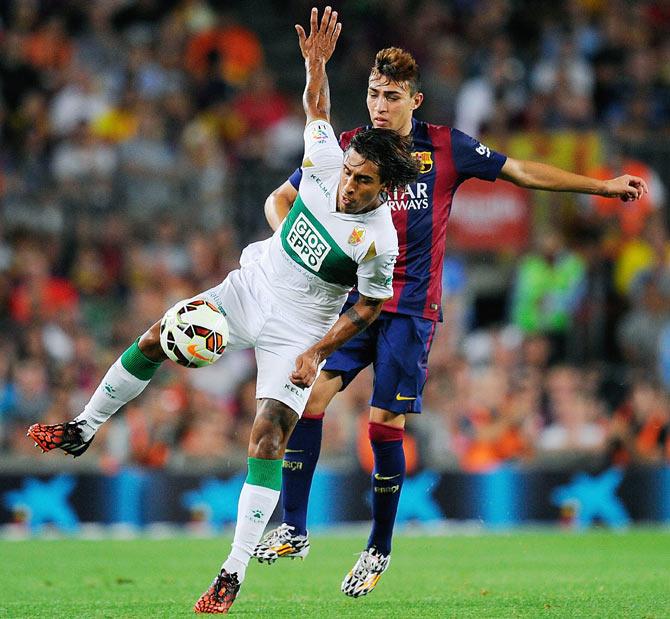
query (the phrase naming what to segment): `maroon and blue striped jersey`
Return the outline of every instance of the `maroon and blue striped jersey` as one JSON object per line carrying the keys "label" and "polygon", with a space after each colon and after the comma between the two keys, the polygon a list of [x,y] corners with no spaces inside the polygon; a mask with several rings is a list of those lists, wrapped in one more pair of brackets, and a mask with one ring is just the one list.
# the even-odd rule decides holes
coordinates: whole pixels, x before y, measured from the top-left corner
{"label": "maroon and blue striped jersey", "polygon": [[[383,311],[422,317],[432,320],[441,320],[442,271],[445,251],[447,224],[454,193],[462,182],[473,177],[494,182],[507,157],[491,150],[480,142],[456,129],[445,126],[431,124],[413,119],[412,136],[412,151],[422,163],[418,181],[389,194],[388,201],[398,236],[399,252],[393,276],[393,297],[384,304]],[[371,127],[367,126],[341,133],[340,145],[345,150],[355,134]],[[297,170],[289,179],[296,190],[299,186],[301,171]],[[357,293],[353,290],[349,301],[355,301]]]}

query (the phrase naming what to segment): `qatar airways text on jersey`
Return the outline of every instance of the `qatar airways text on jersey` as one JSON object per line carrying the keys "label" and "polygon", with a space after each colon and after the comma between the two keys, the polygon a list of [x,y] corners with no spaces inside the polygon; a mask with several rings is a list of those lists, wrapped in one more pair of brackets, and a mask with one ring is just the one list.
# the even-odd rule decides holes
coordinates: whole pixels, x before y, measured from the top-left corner
{"label": "qatar airways text on jersey", "polygon": [[[386,302],[383,311],[418,316],[432,320],[441,320],[442,268],[446,244],[447,223],[454,194],[462,182],[472,177],[493,181],[497,178],[506,159],[504,155],[492,150],[477,140],[453,128],[428,123],[412,119],[412,153],[422,162],[417,181],[402,188],[389,192],[388,202],[393,214],[393,222],[398,234],[399,254],[393,277],[393,298]],[[370,127],[359,127],[340,135],[340,146],[346,150],[355,134]],[[301,170],[297,170],[289,180],[297,190],[301,177]]]}
{"label": "qatar airways text on jersey", "polygon": [[417,183],[407,185],[403,188],[396,189],[388,194],[388,204],[392,210],[404,210],[425,209],[429,209],[428,183],[424,182],[415,182]]}

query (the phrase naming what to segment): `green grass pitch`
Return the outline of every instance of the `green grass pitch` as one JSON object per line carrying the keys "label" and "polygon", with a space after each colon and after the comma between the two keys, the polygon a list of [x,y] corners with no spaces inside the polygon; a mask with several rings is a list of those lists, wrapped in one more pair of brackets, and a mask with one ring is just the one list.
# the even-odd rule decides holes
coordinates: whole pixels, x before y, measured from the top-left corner
{"label": "green grass pitch", "polygon": [[[634,530],[622,534],[600,531],[581,534],[556,532],[518,532],[497,535],[397,536],[391,566],[372,595],[354,600],[339,592],[340,580],[353,563],[365,537],[313,536],[312,552],[306,561],[281,560],[273,566],[251,564],[239,598],[231,610],[232,616],[309,618],[314,617],[441,617],[450,618],[559,617],[660,619],[670,617],[670,532],[666,530]],[[192,606],[211,580],[228,550],[229,536],[212,539],[187,538],[88,541],[68,540],[0,541],[0,617],[41,618],[193,617]]]}

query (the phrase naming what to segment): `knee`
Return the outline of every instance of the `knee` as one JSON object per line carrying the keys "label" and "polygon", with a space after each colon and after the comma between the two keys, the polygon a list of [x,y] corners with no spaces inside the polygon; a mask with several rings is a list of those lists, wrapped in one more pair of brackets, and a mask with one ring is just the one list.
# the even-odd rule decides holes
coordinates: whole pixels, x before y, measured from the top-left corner
{"label": "knee", "polygon": [[158,321],[147,330],[140,338],[138,345],[142,353],[148,358],[155,361],[160,361],[165,360],[166,356],[162,349],[160,342],[160,321]]}
{"label": "knee", "polygon": [[278,459],[282,458],[284,453],[282,437],[279,432],[266,431],[257,437],[252,437],[249,447],[249,457],[265,459]]}
{"label": "knee", "polygon": [[303,417],[315,417],[322,416],[328,403],[322,396],[321,398],[320,390],[317,389],[318,385],[318,381],[314,387],[307,402],[303,413]]}
{"label": "knee", "polygon": [[305,408],[303,415],[304,418],[322,418],[327,407],[333,398],[342,387],[342,378],[338,375],[323,370],[319,375],[315,383]]}
{"label": "knee", "polygon": [[266,459],[279,459],[283,457],[287,442],[298,418],[294,411],[280,402],[272,400],[262,400],[253,425],[250,439],[248,455],[252,457]]}
{"label": "knee", "polygon": [[372,423],[379,424],[390,427],[404,429],[406,419],[406,415],[392,412],[388,410],[375,407],[371,407],[370,412],[369,421]]}

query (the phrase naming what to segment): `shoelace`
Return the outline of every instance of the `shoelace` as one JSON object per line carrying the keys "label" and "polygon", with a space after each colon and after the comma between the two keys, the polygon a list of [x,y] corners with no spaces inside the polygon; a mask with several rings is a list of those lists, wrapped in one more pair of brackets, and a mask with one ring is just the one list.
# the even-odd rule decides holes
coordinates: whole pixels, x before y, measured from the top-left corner
{"label": "shoelace", "polygon": [[283,522],[267,539],[267,544],[271,546],[275,545],[282,540],[283,537],[290,537],[290,533],[294,528],[294,527]]}
{"label": "shoelace", "polygon": [[376,556],[367,551],[363,551],[360,555],[360,557],[353,571],[353,575],[357,578],[364,578],[370,572],[375,571],[375,565],[378,560]]}
{"label": "shoelace", "polygon": [[86,422],[85,420],[80,420],[67,423],[66,426],[70,434],[69,438],[71,442],[67,444],[72,447],[83,447],[85,444],[82,433],[82,429]]}
{"label": "shoelace", "polygon": [[238,586],[239,584],[238,578],[236,573],[224,575],[220,574],[218,575],[215,582],[214,587],[216,597],[220,599],[224,598],[228,591],[228,586],[226,585],[231,585],[233,588]]}
{"label": "shoelace", "polygon": [[62,446],[77,446],[77,442],[81,437],[81,430],[80,426],[86,422],[82,420],[78,422],[66,422],[63,426],[63,441]]}

